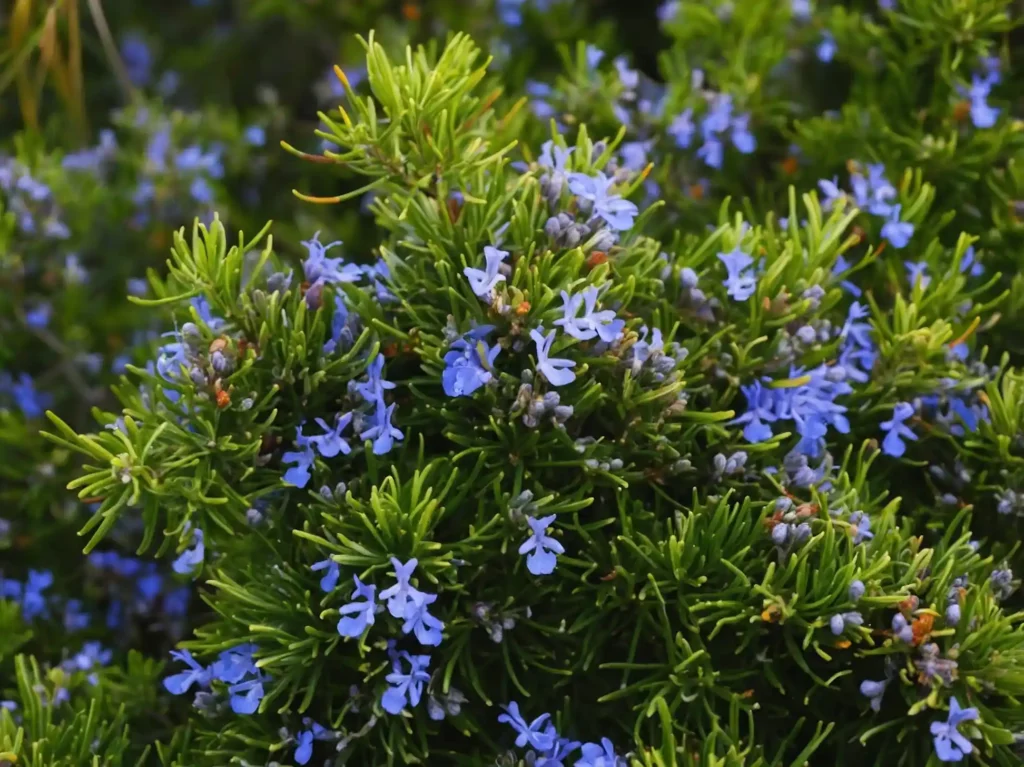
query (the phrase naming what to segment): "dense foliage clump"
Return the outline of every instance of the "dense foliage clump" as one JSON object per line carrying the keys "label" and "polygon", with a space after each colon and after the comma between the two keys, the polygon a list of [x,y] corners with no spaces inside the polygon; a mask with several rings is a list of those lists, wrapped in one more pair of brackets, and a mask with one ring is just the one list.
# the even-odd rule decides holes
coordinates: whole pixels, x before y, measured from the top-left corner
{"label": "dense foliage clump", "polygon": [[[82,77],[78,8],[16,3],[9,36],[25,50],[11,74],[24,127],[0,160],[1,438],[6,506],[0,528],[0,765],[507,765],[601,767],[1020,763],[1024,749],[1024,631],[1020,584],[1024,478],[1024,376],[1018,327],[1023,306],[1017,6],[1005,0],[892,0],[876,3],[663,2],[637,37],[602,11],[553,0],[330,11],[266,1],[243,11],[195,1],[160,28],[134,10],[88,4],[108,74]],[[307,80],[300,98],[283,61],[245,94],[235,71],[258,42],[287,54]],[[83,144],[96,115],[111,125]]]}

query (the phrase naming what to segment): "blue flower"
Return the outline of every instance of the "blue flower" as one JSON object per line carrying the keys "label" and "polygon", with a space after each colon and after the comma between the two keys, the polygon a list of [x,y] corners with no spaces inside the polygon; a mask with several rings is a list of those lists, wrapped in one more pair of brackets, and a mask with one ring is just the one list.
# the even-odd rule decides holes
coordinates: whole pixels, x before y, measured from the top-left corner
{"label": "blue flower", "polygon": [[[358,327],[359,315],[349,311],[343,296],[335,293],[334,300],[334,309],[331,320],[331,337],[324,345],[323,350],[325,354],[331,354],[339,349],[348,350],[354,343]],[[290,280],[290,273],[287,278]]]}
{"label": "blue flower", "polygon": [[305,488],[311,477],[311,470],[315,460],[315,453],[307,438],[303,437],[300,425],[297,429],[296,445],[300,450],[285,452],[282,458],[282,462],[297,464],[287,470],[282,478],[284,482],[299,488]]}
{"label": "blue flower", "polygon": [[755,293],[757,285],[757,277],[748,269],[754,264],[753,257],[742,251],[738,245],[734,250],[728,253],[718,253],[719,260],[725,265],[727,272],[727,279],[722,283],[727,289],[728,295],[735,301],[744,301],[748,299]]}
{"label": "blue flower", "polygon": [[327,740],[333,738],[333,733],[314,721],[307,718],[302,721],[307,725],[308,729],[299,732],[296,738],[296,747],[294,755],[295,762],[300,765],[306,765],[312,757],[313,744],[315,740]]}
{"label": "blue flower", "polygon": [[325,253],[333,248],[342,244],[339,240],[326,245],[319,243],[319,232],[316,232],[311,240],[302,243],[307,249],[308,255],[303,264],[304,274],[311,287],[329,284],[350,283],[359,281],[362,276],[362,272],[356,264],[343,264],[343,258],[328,258]]}
{"label": "blue flower", "polygon": [[964,253],[959,266],[960,274],[967,273],[971,276],[981,276],[984,272],[984,267],[976,258],[975,250],[973,246],[969,246]]}
{"label": "blue flower", "polygon": [[696,127],[693,121],[693,112],[692,108],[688,108],[673,119],[667,129],[668,134],[672,136],[676,144],[680,148],[688,148],[691,144],[696,131]]}
{"label": "blue flower", "polygon": [[823,179],[818,181],[818,186],[824,196],[821,205],[823,211],[831,211],[836,201],[845,197],[845,193],[838,185],[838,178],[834,177],[831,179]]}
{"label": "blue flower", "polygon": [[972,122],[976,128],[986,129],[994,125],[999,115],[1001,110],[990,106],[987,101],[992,85],[998,81],[998,76],[994,79],[989,75],[984,76],[977,74],[973,74],[970,88],[965,91],[970,100],[970,114]]}
{"label": "blue flower", "polygon": [[[599,292],[598,287],[590,286],[580,294],[571,295],[563,290],[561,294],[563,305],[563,317],[557,320],[553,324],[560,327],[571,336],[580,340],[589,340],[599,336],[602,341],[610,344],[620,337],[626,321],[617,319],[614,310],[595,311]],[[577,317],[581,308],[585,309],[582,317]]]}
{"label": "blue flower", "polygon": [[419,597],[411,600],[407,603],[402,630],[404,634],[414,633],[417,639],[422,645],[433,646],[439,646],[442,640],[442,631],[444,624],[434,616],[429,613],[428,606],[437,600],[437,595],[420,593]]}
{"label": "blue flower", "polygon": [[530,536],[519,548],[519,554],[530,554],[527,558],[527,568],[533,575],[546,575],[553,572],[557,563],[557,555],[564,553],[564,548],[560,542],[546,534],[546,529],[556,520],[556,514],[538,518],[528,517],[526,520],[532,532]]}
{"label": "blue flower", "polygon": [[551,139],[543,143],[541,147],[541,153],[537,161],[540,166],[563,174],[567,169],[566,165],[575,148],[573,147],[566,148],[556,144]]}
{"label": "blue flower", "polygon": [[501,349],[497,344],[491,348],[483,338],[493,330],[493,326],[482,326],[465,335],[470,338],[461,337],[452,342],[451,350],[444,355],[445,368],[442,373],[442,383],[445,393],[452,397],[468,396],[494,379],[493,364]]}
{"label": "blue flower", "polygon": [[52,402],[52,398],[49,394],[36,391],[34,381],[27,373],[21,373],[16,380],[9,374],[0,374],[0,391],[9,394],[13,399],[16,406],[27,419],[40,418]]}
{"label": "blue flower", "polygon": [[329,558],[315,563],[311,566],[311,571],[318,572],[322,570],[328,571],[321,578],[319,585],[323,592],[329,593],[335,589],[340,577],[340,569],[338,563]]}
{"label": "blue flower", "polygon": [[192,531],[193,539],[191,548],[188,548],[179,555],[174,561],[171,568],[177,573],[182,575],[191,574],[198,568],[202,566],[205,555],[204,535],[202,530],[197,528]]}
{"label": "blue flower", "polygon": [[930,729],[933,739],[936,754],[940,760],[949,762],[962,760],[964,755],[972,753],[973,747],[969,740],[960,733],[957,728],[962,722],[979,720],[979,713],[977,708],[962,709],[957,699],[953,697],[950,701],[950,708],[946,722],[932,722]]}
{"label": "blue flower", "polygon": [[373,440],[372,450],[375,455],[384,455],[392,449],[396,440],[401,441],[404,437],[403,432],[395,427],[391,422],[396,404],[386,405],[382,397],[378,397],[371,422],[371,426],[360,433],[360,440]]}
{"label": "blue flower", "polygon": [[153,62],[152,54],[148,45],[140,35],[133,33],[123,36],[120,47],[121,57],[128,75],[129,80],[137,87],[144,87],[150,81]]}
{"label": "blue flower", "polygon": [[195,684],[202,688],[208,687],[211,679],[211,672],[196,661],[188,650],[171,651],[171,658],[184,662],[189,670],[166,677],[163,681],[164,688],[174,695],[180,695],[185,693]]}
{"label": "blue flower", "polygon": [[411,585],[409,581],[418,564],[418,560],[414,557],[403,564],[396,558],[392,557],[390,561],[392,565],[397,582],[380,593],[380,600],[387,600],[387,609],[394,618],[404,618],[410,604],[422,598],[424,594]]}
{"label": "blue flower", "polygon": [[245,129],[244,134],[243,133],[246,142],[253,146],[261,147],[265,144],[266,138],[266,133],[263,127],[258,125],[251,125]]}
{"label": "blue flower", "polygon": [[731,137],[733,144],[737,150],[744,154],[752,154],[756,149],[756,139],[749,130],[749,126],[750,114],[737,115],[732,121],[731,126]]}
{"label": "blue flower", "polygon": [[498,718],[499,723],[507,723],[517,732],[515,743],[518,748],[528,747],[539,752],[547,752],[553,747],[555,738],[553,730],[544,729],[545,723],[550,719],[550,715],[546,713],[527,723],[520,713],[518,703],[513,701],[503,707],[507,713],[500,714]]}
{"label": "blue flower", "polygon": [[233,713],[247,715],[254,714],[265,694],[263,684],[264,678],[258,677],[253,679],[229,686],[230,703]]}
{"label": "blue flower", "polygon": [[851,601],[856,602],[862,597],[866,590],[865,584],[860,579],[852,581],[848,590],[848,596]]}
{"label": "blue flower", "polygon": [[860,693],[864,696],[870,699],[870,707],[877,712],[880,710],[883,695],[890,680],[886,679],[881,681],[863,680],[860,686]]}
{"label": "blue flower", "polygon": [[211,203],[214,197],[213,190],[208,181],[202,177],[195,177],[190,184],[190,194],[197,203],[204,205]]}
{"label": "blue flower", "polygon": [[891,626],[894,636],[906,644],[912,644],[914,640],[913,629],[911,625],[901,613],[898,613],[892,617]]}
{"label": "blue flower", "polygon": [[65,629],[70,632],[79,631],[83,630],[89,626],[90,620],[90,615],[82,609],[83,603],[77,599],[69,599],[65,605],[63,620]]}
{"label": "blue flower", "polygon": [[862,511],[859,510],[852,513],[849,518],[849,522],[853,525],[853,534],[854,532],[853,543],[856,545],[873,538],[874,536],[870,529],[870,517]]}
{"label": "blue flower", "polygon": [[553,330],[545,336],[542,327],[530,330],[530,337],[535,341],[537,352],[537,370],[542,373],[549,383],[556,387],[568,384],[575,380],[575,375],[570,368],[575,367],[576,361],[563,358],[549,358],[550,350],[557,332]]}
{"label": "blue flower", "polygon": [[353,389],[366,403],[374,403],[383,396],[385,391],[396,388],[394,383],[384,380],[383,371],[385,360],[383,354],[378,354],[373,361],[366,369],[367,381],[352,384]]}
{"label": "blue flower", "polygon": [[892,419],[882,422],[881,429],[886,433],[882,447],[885,454],[894,457],[900,457],[905,453],[906,447],[902,439],[916,440],[917,436],[904,422],[914,414],[913,406],[905,402],[897,404],[894,408]]}
{"label": "blue flower", "polygon": [[747,412],[733,420],[732,424],[745,424],[743,432],[744,437],[748,442],[756,443],[768,440],[773,436],[771,427],[766,424],[778,420],[773,410],[775,399],[774,393],[770,390],[763,387],[758,380],[748,386],[741,386],[741,390],[747,399]]}
{"label": "blue flower", "polygon": [[471,289],[476,296],[487,301],[491,301],[493,297],[493,292],[498,283],[506,280],[505,275],[499,272],[504,260],[510,253],[503,251],[492,246],[485,246],[484,250],[485,266],[483,270],[465,266],[463,272],[469,281]]}
{"label": "blue flower", "polygon": [[25,322],[29,327],[37,329],[45,328],[49,323],[52,313],[52,305],[48,302],[43,302],[32,309],[25,312]]}
{"label": "blue flower", "polygon": [[235,684],[242,681],[249,674],[258,675],[258,671],[253,658],[253,654],[257,648],[255,644],[243,644],[221,652],[216,661],[210,665],[209,672],[213,678],[228,684]]}
{"label": "blue flower", "polygon": [[[337,628],[339,635],[353,638],[360,637],[368,626],[373,625],[377,606],[375,599],[376,586],[363,584],[357,576],[353,576],[355,587],[352,601],[340,608],[339,613],[343,616],[338,623]],[[355,601],[361,599],[365,601]]]}
{"label": "blue flower", "polygon": [[604,220],[610,228],[616,231],[626,231],[632,228],[638,210],[636,205],[617,194],[612,194],[608,192],[614,181],[600,171],[596,171],[592,177],[582,173],[573,173],[569,175],[569,187],[571,192],[581,199],[590,202],[592,214]]}
{"label": "blue flower", "polygon": [[907,245],[913,235],[915,229],[913,224],[909,222],[900,222],[899,217],[901,210],[901,205],[897,204],[891,207],[888,219],[881,229],[881,236],[887,240],[897,249],[901,249]]}
{"label": "blue flower", "polygon": [[715,135],[704,132],[704,142],[697,152],[697,157],[703,160],[707,166],[717,169],[720,169],[723,163],[724,157],[724,147],[722,143]]}
{"label": "blue flower", "polygon": [[627,763],[625,759],[617,755],[610,739],[602,738],[600,743],[586,743],[581,746],[582,758],[575,762],[575,767],[626,767]]}
{"label": "blue flower", "polygon": [[818,44],[816,50],[816,56],[822,63],[827,63],[832,61],[837,51],[837,46],[835,40],[830,31],[825,31],[820,42]]}
{"label": "blue flower", "polygon": [[315,418],[316,423],[327,433],[321,435],[309,437],[309,444],[317,448],[321,455],[325,458],[335,457],[340,453],[348,456],[351,450],[349,443],[341,437],[341,433],[353,419],[352,413],[345,413],[338,417],[334,426],[329,426],[322,418]]}
{"label": "blue flower", "polygon": [[[391,686],[382,696],[381,704],[385,711],[391,714],[399,714],[408,705],[416,707],[420,701],[424,684],[430,680],[430,676],[426,670],[430,662],[430,657],[426,655],[419,655],[411,656],[404,651],[394,658],[392,664],[392,673],[387,675],[386,680]],[[409,674],[403,672],[401,662],[402,658],[410,664]]]}

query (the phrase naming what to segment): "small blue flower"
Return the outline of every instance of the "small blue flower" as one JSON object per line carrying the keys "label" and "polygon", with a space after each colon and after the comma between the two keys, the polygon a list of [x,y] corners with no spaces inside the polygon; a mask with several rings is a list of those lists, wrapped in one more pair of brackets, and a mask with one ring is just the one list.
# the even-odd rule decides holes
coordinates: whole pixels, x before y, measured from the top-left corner
{"label": "small blue flower", "polygon": [[556,172],[564,173],[567,169],[567,163],[575,148],[573,147],[566,148],[555,144],[553,140],[548,140],[543,143],[541,147],[541,153],[537,161],[540,166]]}
{"label": "small blue flower", "polygon": [[992,127],[998,118],[1001,110],[990,106],[987,101],[992,85],[998,81],[998,73],[994,79],[991,75],[985,75],[973,74],[970,89],[961,89],[970,100],[970,114],[972,122],[976,128],[986,129]]}
{"label": "small blue flower", "polygon": [[904,265],[907,272],[907,276],[912,288],[916,288],[919,282],[923,291],[930,284],[931,278],[927,273],[928,263],[905,261]]}
{"label": "small blue flower", "polygon": [[235,684],[241,682],[246,676],[259,674],[253,656],[258,646],[252,644],[243,644],[221,652],[216,661],[210,665],[209,671],[213,678],[228,684]]}
{"label": "small blue flower", "polygon": [[443,623],[428,612],[428,606],[437,600],[437,595],[420,593],[419,597],[411,600],[407,603],[402,630],[404,634],[414,633],[420,644],[428,646],[437,646],[441,644]]}
{"label": "small blue flower", "polygon": [[[396,715],[403,711],[407,705],[414,707],[418,705],[421,699],[423,687],[430,679],[430,675],[426,670],[430,662],[430,657],[426,655],[418,655],[412,656],[404,650],[394,658],[392,664],[392,673],[386,676],[386,681],[392,686],[382,695],[381,702],[382,708],[390,714]],[[410,664],[409,674],[403,672],[401,662],[402,658]]]}
{"label": "small blue flower", "polygon": [[230,704],[233,712],[237,714],[246,715],[254,714],[265,694],[262,676],[241,683],[229,686]]}
{"label": "small blue flower", "polygon": [[464,268],[463,272],[470,282],[470,288],[477,297],[490,302],[493,297],[493,292],[498,283],[506,280],[505,275],[500,272],[504,259],[509,255],[508,251],[503,251],[491,246],[485,246],[484,250],[485,266],[483,270],[470,267]]}
{"label": "small blue flower", "polygon": [[870,517],[862,511],[857,510],[849,516],[849,521],[853,527],[854,537],[852,542],[856,545],[862,543],[863,541],[872,539],[874,536],[870,529]]}
{"label": "small blue flower", "polygon": [[948,625],[952,626],[956,626],[959,624],[961,617],[961,610],[960,605],[954,602],[954,603],[948,605],[945,612],[945,618]]}
{"label": "small blue flower", "polygon": [[728,295],[735,301],[746,301],[755,293],[757,286],[757,277],[748,269],[754,264],[753,257],[742,251],[738,245],[734,250],[728,253],[718,253],[719,260],[725,265],[727,272],[727,279],[722,283],[727,289]]}
{"label": "small blue flower", "polygon": [[386,405],[382,397],[377,397],[376,406],[371,421],[371,426],[360,433],[360,440],[373,440],[372,450],[375,455],[383,455],[389,452],[397,441],[404,439],[404,434],[391,423],[396,404]]}
{"label": "small blue flower", "polygon": [[496,358],[502,349],[498,344],[491,348],[483,338],[493,329],[493,326],[484,326],[466,334],[471,340],[461,336],[451,344],[451,350],[444,355],[445,368],[442,373],[442,383],[445,393],[452,397],[468,396],[494,379],[493,366]]}
{"label": "small blue flower", "polygon": [[906,447],[902,439],[916,440],[917,436],[904,422],[914,415],[914,407],[908,403],[903,402],[895,405],[892,419],[882,422],[881,428],[886,434],[883,443],[883,452],[887,455],[894,457],[900,457],[905,453]]}
{"label": "small blue flower", "polygon": [[297,464],[287,470],[282,478],[284,482],[299,488],[305,488],[311,477],[311,472],[315,459],[315,453],[307,438],[302,438],[301,425],[297,430],[296,443],[300,450],[285,452],[282,458],[282,462]]}
{"label": "small blue flower", "polygon": [[564,553],[564,548],[560,542],[546,534],[547,529],[556,520],[556,514],[538,518],[528,517],[526,520],[532,532],[530,536],[519,548],[519,554],[530,554],[527,558],[527,568],[533,575],[546,575],[553,572],[557,563],[557,555]]}
{"label": "small blue flower", "polygon": [[692,108],[688,108],[673,119],[667,129],[668,134],[672,136],[677,146],[684,149],[689,148],[692,142],[696,131],[696,127],[693,121],[693,112]]}
{"label": "small blue flower", "polygon": [[322,591],[328,594],[335,589],[340,577],[340,569],[338,563],[329,558],[315,563],[311,567],[311,571],[318,572],[322,570],[328,571],[322,577],[319,584]]}
{"label": "small blue flower", "polygon": [[576,362],[572,360],[563,358],[549,358],[550,350],[557,332],[553,330],[545,336],[542,327],[530,330],[530,337],[535,341],[537,352],[537,369],[547,380],[552,386],[559,387],[570,383],[575,380],[575,374],[570,368],[576,367]]}
{"label": "small blue flower", "polygon": [[[606,343],[612,343],[620,337],[626,321],[617,319],[614,310],[595,311],[599,292],[598,287],[590,286],[580,294],[571,295],[563,290],[561,296],[563,303],[563,317],[557,320],[553,324],[560,327],[571,336],[580,340],[588,340],[598,337]],[[581,308],[585,311],[582,317],[578,316]]]}
{"label": "small blue flower", "polygon": [[975,250],[973,246],[969,246],[961,259],[958,271],[962,274],[967,273],[971,276],[981,276],[984,272],[984,267],[976,258]]}
{"label": "small blue flower", "polygon": [[901,249],[907,245],[913,235],[915,228],[913,224],[909,222],[900,222],[899,217],[901,210],[901,205],[897,204],[892,206],[889,214],[889,218],[883,226],[881,232],[881,236],[887,240],[897,249]]}
{"label": "small blue flower", "polygon": [[733,118],[731,125],[731,137],[734,147],[743,154],[752,154],[756,149],[757,143],[755,138],[749,129],[750,114],[742,114]]}
{"label": "small blue flower", "polygon": [[422,598],[425,595],[410,584],[410,579],[418,564],[418,560],[414,557],[403,564],[396,558],[392,557],[390,561],[392,565],[397,582],[393,585],[381,592],[380,597],[382,601],[387,600],[387,609],[393,617],[404,619],[410,604]]}
{"label": "small blue flower", "polygon": [[366,369],[367,381],[352,384],[353,389],[366,403],[374,403],[383,396],[385,391],[395,389],[395,383],[384,380],[383,371],[385,360],[383,354],[378,354]]}
{"label": "small blue flower", "polygon": [[303,264],[304,274],[311,287],[329,284],[350,283],[359,281],[362,276],[362,272],[356,264],[343,264],[343,258],[329,258],[325,255],[329,250],[342,244],[339,240],[325,245],[319,242],[319,232],[316,232],[311,240],[302,243],[307,249],[308,255]]}
{"label": "small blue flower", "polygon": [[260,147],[264,145],[266,141],[266,133],[263,127],[258,125],[252,125],[246,128],[243,135],[247,143],[253,146]]}
{"label": "small blue flower", "polygon": [[182,552],[174,561],[172,565],[174,572],[184,575],[193,574],[198,568],[202,566],[205,556],[204,534],[202,530],[197,528],[192,531],[193,539],[191,547]]}
{"label": "small blue flower", "polygon": [[338,417],[333,427],[329,426],[322,418],[315,418],[316,423],[327,433],[322,435],[309,437],[309,444],[315,447],[324,458],[331,458],[341,454],[347,455],[352,451],[349,443],[341,436],[341,432],[349,425],[353,417],[353,413],[345,413]]}
{"label": "small blue flower", "polygon": [[312,757],[313,745],[315,740],[327,740],[333,738],[333,733],[314,721],[307,718],[302,721],[309,728],[298,733],[296,740],[296,747],[294,755],[295,762],[300,765],[306,765]]}
{"label": "small blue flower", "polygon": [[745,424],[743,432],[744,437],[748,442],[755,443],[766,441],[773,436],[772,430],[768,423],[774,422],[778,419],[773,410],[775,399],[772,391],[763,387],[758,380],[748,386],[741,386],[741,390],[747,401],[747,412],[730,422],[736,425]]}
{"label": "small blue flower", "polygon": [[[360,637],[369,625],[373,625],[377,606],[375,599],[376,586],[363,584],[357,575],[353,577],[355,588],[352,601],[340,608],[339,613],[343,616],[339,621],[337,627],[338,633],[342,636],[354,638]],[[355,601],[361,599],[365,601]]]}
{"label": "small blue flower", "polygon": [[850,585],[848,591],[848,596],[851,601],[855,602],[859,601],[866,591],[866,586],[860,579],[853,581]]}
{"label": "small blue flower", "polygon": [[49,323],[52,313],[52,305],[48,302],[43,302],[25,313],[25,322],[29,327],[37,329],[45,328]]}
{"label": "small blue flower", "polygon": [[79,631],[83,630],[89,626],[90,620],[90,615],[83,610],[83,603],[77,599],[69,599],[65,605],[63,621],[66,630],[70,632]]}
{"label": "small blue flower", "polygon": [[964,722],[978,720],[979,713],[977,708],[962,709],[957,699],[953,697],[950,701],[950,708],[946,722],[932,722],[930,729],[933,739],[936,754],[941,761],[949,762],[962,760],[965,755],[972,753],[973,747],[969,740],[958,731],[958,726]]}
{"label": "small blue flower", "polygon": [[626,760],[616,754],[613,744],[609,738],[602,738],[600,743],[586,743],[581,746],[582,758],[575,762],[575,767],[627,767]]}
{"label": "small blue flower", "polygon": [[828,63],[832,61],[837,51],[837,45],[835,40],[830,31],[825,31],[816,49],[816,55],[819,61],[824,63]]}
{"label": "small blue flower", "polygon": [[704,133],[704,142],[697,152],[697,157],[705,162],[710,168],[721,169],[724,159],[724,147],[721,141],[713,134]]}
{"label": "small blue flower", "polygon": [[550,715],[545,713],[528,723],[522,716],[517,702],[513,701],[503,707],[506,713],[500,714],[498,718],[499,723],[507,723],[517,732],[515,743],[518,748],[528,747],[539,752],[547,752],[553,747],[555,738],[553,730],[544,729],[544,725],[550,719]]}
{"label": "small blue flower", "polygon": [[120,49],[121,57],[128,75],[129,80],[137,87],[143,87],[148,83],[151,77],[153,57],[149,47],[145,40],[138,34],[132,33],[124,36],[121,42]]}
{"label": "small blue flower", "polygon": [[163,681],[164,688],[174,695],[180,695],[185,693],[195,684],[202,688],[208,687],[211,679],[211,673],[197,662],[188,650],[171,651],[171,658],[184,662],[189,670],[166,677]]}
{"label": "small blue flower", "polygon": [[632,228],[638,210],[636,205],[617,194],[609,193],[610,188],[615,182],[600,171],[596,171],[592,177],[582,173],[573,173],[569,175],[569,188],[574,195],[590,203],[593,215],[602,218],[613,231],[626,231]]}

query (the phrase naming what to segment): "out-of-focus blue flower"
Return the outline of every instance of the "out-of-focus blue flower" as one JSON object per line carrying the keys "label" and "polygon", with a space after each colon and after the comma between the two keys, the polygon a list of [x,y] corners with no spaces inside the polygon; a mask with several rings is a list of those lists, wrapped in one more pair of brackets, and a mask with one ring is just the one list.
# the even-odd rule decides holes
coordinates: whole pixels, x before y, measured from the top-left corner
{"label": "out-of-focus blue flower", "polygon": [[993,84],[998,81],[998,76],[994,80],[991,75],[984,75],[974,74],[970,88],[960,90],[970,99],[970,114],[972,122],[976,128],[986,129],[992,127],[998,118],[1001,110],[990,106],[987,101]]}
{"label": "out-of-focus blue flower", "polygon": [[266,133],[264,127],[257,125],[250,125],[245,130],[243,135],[247,143],[253,146],[260,147],[264,146],[266,139]]}
{"label": "out-of-focus blue flower", "polygon": [[969,246],[961,259],[958,271],[962,274],[968,274],[971,276],[981,276],[984,272],[984,266],[977,260],[974,246]]}
{"label": "out-of-focus blue flower", "polygon": [[688,108],[674,118],[666,130],[674,138],[676,145],[680,148],[688,148],[691,144],[696,131],[696,127],[693,121],[693,112],[692,108]]}
{"label": "out-of-focus blue flower", "polygon": [[147,85],[152,75],[153,58],[150,48],[141,35],[134,33],[123,36],[120,47],[121,57],[127,71],[129,79],[137,88]]}
{"label": "out-of-focus blue flower", "polygon": [[837,51],[837,46],[835,40],[830,31],[825,31],[816,48],[816,55],[819,61],[824,63],[828,63],[832,61]]}
{"label": "out-of-focus blue flower", "polygon": [[887,240],[897,249],[901,249],[907,245],[913,235],[915,228],[911,222],[900,221],[901,205],[897,204],[892,206],[888,219],[883,225],[881,232],[881,236]]}
{"label": "out-of-focus blue flower", "polygon": [[874,534],[870,529],[870,517],[862,511],[857,510],[848,517],[854,533],[853,542],[856,545],[873,538]]}

